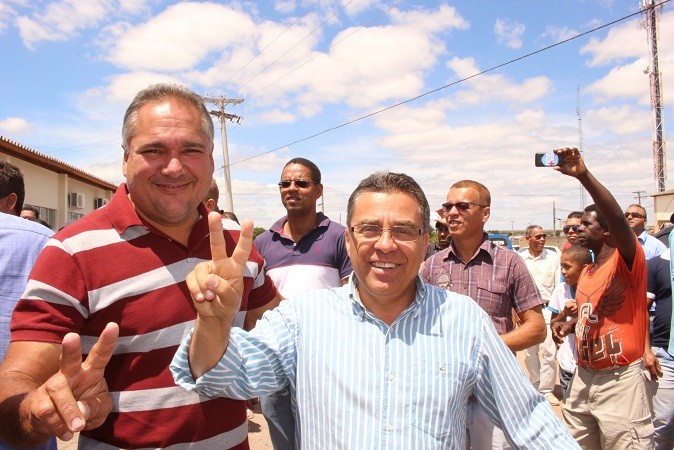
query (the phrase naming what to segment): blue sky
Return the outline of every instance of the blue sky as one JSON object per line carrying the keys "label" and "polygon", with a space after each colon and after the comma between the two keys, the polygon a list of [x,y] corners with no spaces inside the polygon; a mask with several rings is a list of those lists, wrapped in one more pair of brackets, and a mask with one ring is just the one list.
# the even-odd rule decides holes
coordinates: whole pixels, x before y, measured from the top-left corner
{"label": "blue sky", "polygon": [[[553,227],[553,202],[559,218],[581,207],[578,183],[547,168],[534,168],[532,154],[564,146],[578,146],[578,96],[582,113],[583,148],[588,166],[626,208],[640,191],[650,215],[654,189],[649,81],[644,71],[650,64],[647,38],[638,15],[473,78],[477,74],[639,11],[639,0],[595,0],[450,2],[389,0],[273,0],[254,2],[182,2],[151,0],[26,1],[0,0],[0,51],[6,66],[0,73],[0,134],[115,183],[122,182],[121,118],[135,92],[155,82],[179,82],[204,95],[246,99],[226,111],[243,117],[242,123],[227,125],[235,213],[267,228],[284,213],[276,184],[285,161],[297,155],[313,160],[323,171],[324,211],[334,220],[344,222],[348,196],[359,180],[376,170],[402,171],[414,177],[424,189],[433,209],[441,204],[451,183],[468,178],[483,182],[493,194],[489,229],[522,228],[531,223]],[[660,57],[665,103],[665,131],[671,130],[674,119],[668,99],[674,99],[674,5],[665,4],[660,21]],[[220,134],[215,139],[216,178],[224,191]],[[402,102],[406,103],[344,126],[338,126]],[[407,101],[446,85],[452,85],[412,101]],[[670,166],[666,188],[673,183]]]}

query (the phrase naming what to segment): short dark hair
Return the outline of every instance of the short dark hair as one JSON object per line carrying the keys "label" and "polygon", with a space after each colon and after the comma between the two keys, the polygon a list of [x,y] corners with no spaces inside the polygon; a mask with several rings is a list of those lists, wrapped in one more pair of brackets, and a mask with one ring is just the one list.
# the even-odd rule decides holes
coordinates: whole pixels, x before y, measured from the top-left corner
{"label": "short dark hair", "polygon": [[413,178],[405,174],[388,172],[376,172],[361,181],[349,198],[347,206],[347,224],[351,227],[355,206],[355,201],[359,195],[366,192],[381,193],[389,193],[400,192],[409,195],[415,199],[419,206],[424,232],[430,233],[430,207],[423,191]]}
{"label": "short dark hair", "polygon": [[567,219],[573,219],[571,218],[578,219],[582,219],[583,212],[581,211],[572,211],[572,212],[568,214]]}
{"label": "short dark hair", "polygon": [[585,208],[585,212],[593,212],[597,215],[597,220],[602,228],[605,230],[608,230],[608,223],[605,217],[600,211],[596,204],[592,204],[590,205],[589,205]]}
{"label": "short dark hair", "polygon": [[212,181],[208,191],[204,200],[205,201],[212,199],[216,202],[216,206],[218,204],[219,200],[219,188],[215,179],[212,179]]}
{"label": "short dark hair", "polygon": [[39,221],[39,209],[33,206],[25,205],[24,205],[21,210],[22,211],[27,210],[25,211],[30,211],[34,213],[36,221]]}
{"label": "short dark hair", "polygon": [[301,157],[297,157],[290,160],[284,165],[284,169],[289,165],[294,164],[301,165],[309,169],[311,176],[313,182],[317,183],[321,183],[321,173],[319,169],[316,164],[309,160]]}
{"label": "short dark hair", "polygon": [[640,204],[630,204],[626,209],[626,210],[632,207],[636,207],[643,211],[643,218],[646,219],[647,219],[647,212],[645,208]]}
{"label": "short dark hair", "polygon": [[490,192],[486,186],[476,181],[472,180],[462,180],[454,183],[449,189],[458,189],[471,188],[477,191],[480,203],[482,206],[489,207],[491,202]]}
{"label": "short dark hair", "polygon": [[24,203],[25,195],[25,188],[23,176],[19,168],[8,162],[4,161],[0,161],[0,198],[4,198],[13,193],[17,195],[17,199],[14,207],[15,215],[19,215]]}
{"label": "short dark hair", "polygon": [[212,119],[210,114],[206,108],[202,97],[185,87],[177,84],[160,83],[152,85],[138,92],[126,111],[123,119],[122,136],[122,146],[125,153],[128,152],[131,139],[134,137],[137,131],[137,123],[138,113],[141,107],[148,103],[157,102],[169,99],[177,99],[184,102],[189,105],[193,106],[199,113],[201,117],[201,122],[204,133],[208,135],[211,143],[211,150],[213,149],[214,127]]}
{"label": "short dark hair", "polygon": [[589,264],[591,261],[591,257],[589,249],[582,246],[576,243],[570,246],[565,250],[563,251],[564,255],[567,255],[571,257],[571,259],[582,265]]}
{"label": "short dark hair", "polygon": [[234,212],[224,211],[220,214],[222,214],[223,218],[227,218],[236,222],[237,223],[239,223],[239,219],[238,218]]}

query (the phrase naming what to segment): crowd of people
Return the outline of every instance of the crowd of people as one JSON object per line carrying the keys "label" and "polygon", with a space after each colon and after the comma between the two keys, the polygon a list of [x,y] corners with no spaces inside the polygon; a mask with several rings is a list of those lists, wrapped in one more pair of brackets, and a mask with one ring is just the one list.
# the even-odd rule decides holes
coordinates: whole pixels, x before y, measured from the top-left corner
{"label": "crowd of people", "polygon": [[[122,128],[125,180],[108,204],[54,234],[37,223],[39,210],[22,212],[24,185],[17,168],[0,161],[0,223],[3,362],[0,368],[0,448],[56,448],[55,437],[69,441],[78,431],[80,448],[249,448],[246,403],[259,397],[274,449],[358,448],[558,449],[672,449],[674,445],[674,370],[671,328],[672,273],[670,250],[647,234],[645,208],[632,204],[624,212],[609,191],[590,173],[577,148],[556,149],[563,162],[555,170],[580,181],[595,203],[569,215],[563,230],[569,240],[560,255],[545,248],[547,234],[536,224],[524,231],[528,246],[518,253],[492,243],[485,232],[492,201],[488,188],[475,179],[452,183],[440,209],[431,209],[420,185],[405,173],[376,172],[361,181],[348,199],[345,227],[315,209],[324,189],[319,168],[306,158],[293,158],[284,165],[277,185],[286,214],[253,240],[253,223],[219,209],[217,185],[213,180],[213,122],[200,96],[178,85],[159,84],[140,91],[126,110]],[[429,245],[431,210],[439,242]],[[524,351],[526,374],[514,355]],[[561,400],[562,419],[552,410]],[[559,379],[562,396],[554,392]]]}

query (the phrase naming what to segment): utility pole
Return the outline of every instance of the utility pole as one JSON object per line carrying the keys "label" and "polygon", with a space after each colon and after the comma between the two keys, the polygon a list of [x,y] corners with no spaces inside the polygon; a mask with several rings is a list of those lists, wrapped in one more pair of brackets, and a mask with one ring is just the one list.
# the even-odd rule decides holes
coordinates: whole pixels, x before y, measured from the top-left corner
{"label": "utility pole", "polygon": [[556,215],[556,205],[554,200],[553,203],[553,215],[552,219],[553,227],[553,236],[556,236],[556,226],[557,222]]}
{"label": "utility pole", "polygon": [[649,74],[650,88],[650,96],[651,108],[653,112],[653,144],[654,176],[656,183],[656,192],[662,192],[665,190],[666,168],[666,161],[664,135],[663,102],[662,99],[662,85],[659,67],[658,46],[658,13],[662,8],[662,3],[656,5],[654,0],[640,0],[640,9],[644,17],[644,26],[648,35],[648,41],[650,45],[650,52],[651,66],[644,71]]}
{"label": "utility pole", "polygon": [[641,194],[646,194],[646,192],[644,191],[633,191],[633,194],[635,194],[635,198],[637,198],[639,206],[640,204],[641,206]]}
{"label": "utility pole", "polygon": [[231,183],[231,178],[229,161],[226,128],[225,122],[229,120],[237,123],[241,123],[242,117],[231,114],[225,113],[225,105],[232,104],[241,104],[244,100],[240,98],[232,99],[221,96],[221,97],[208,97],[203,97],[204,102],[213,103],[218,107],[218,110],[209,111],[211,115],[219,118],[221,126],[221,132],[224,175],[226,191],[226,211],[233,212],[233,203]]}

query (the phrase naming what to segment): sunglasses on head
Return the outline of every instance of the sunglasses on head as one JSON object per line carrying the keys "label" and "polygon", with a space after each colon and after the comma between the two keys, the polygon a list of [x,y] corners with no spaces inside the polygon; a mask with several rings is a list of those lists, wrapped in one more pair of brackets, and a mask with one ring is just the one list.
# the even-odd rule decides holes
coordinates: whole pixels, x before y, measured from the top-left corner
{"label": "sunglasses on head", "polygon": [[307,188],[313,184],[315,184],[313,181],[301,179],[296,179],[298,180],[283,180],[279,182],[278,181],[278,186],[282,188],[288,188],[294,183],[296,187],[301,188]]}
{"label": "sunglasses on head", "polygon": [[446,213],[450,212],[452,208],[456,207],[457,211],[465,211],[469,210],[472,205],[480,207],[486,207],[480,204],[468,201],[461,201],[454,203],[448,202],[442,204],[443,211]]}
{"label": "sunglasses on head", "polygon": [[626,218],[629,218],[631,216],[635,218],[643,219],[647,218],[645,216],[639,213],[635,212],[627,212],[624,214]]}
{"label": "sunglasses on head", "polygon": [[564,234],[568,234],[571,230],[572,231],[577,234],[580,228],[580,225],[565,225],[562,229]]}

